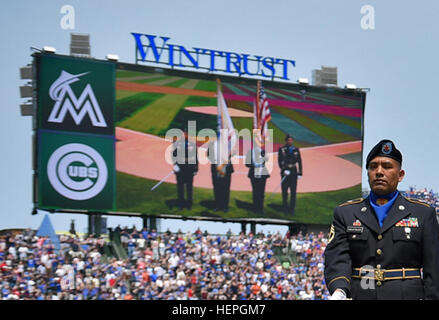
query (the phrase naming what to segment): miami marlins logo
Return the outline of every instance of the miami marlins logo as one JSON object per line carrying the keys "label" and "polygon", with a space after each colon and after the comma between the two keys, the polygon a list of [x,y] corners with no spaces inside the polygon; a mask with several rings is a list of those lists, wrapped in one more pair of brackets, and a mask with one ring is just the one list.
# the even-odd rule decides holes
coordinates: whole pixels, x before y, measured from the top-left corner
{"label": "miami marlins logo", "polygon": [[79,81],[81,76],[88,74],[89,72],[74,75],[62,70],[61,75],[53,83],[49,89],[49,97],[56,102],[49,116],[48,122],[61,123],[64,121],[67,112],[69,112],[73,119],[76,125],[79,125],[82,121],[87,113],[93,126],[98,127],[108,127],[102,113],[101,109],[90,84],[87,84],[78,99],[69,84]]}

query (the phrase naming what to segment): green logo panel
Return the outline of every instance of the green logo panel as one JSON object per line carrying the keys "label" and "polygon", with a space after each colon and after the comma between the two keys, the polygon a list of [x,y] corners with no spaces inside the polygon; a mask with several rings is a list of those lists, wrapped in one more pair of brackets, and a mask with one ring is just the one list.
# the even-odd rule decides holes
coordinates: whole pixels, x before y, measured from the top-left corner
{"label": "green logo panel", "polygon": [[38,124],[39,128],[63,131],[84,132],[102,134],[114,134],[115,79],[115,64],[111,62],[62,56],[44,55],[39,56],[38,65]]}
{"label": "green logo panel", "polygon": [[76,134],[42,130],[39,130],[38,140],[39,138],[38,162],[39,168],[38,183],[39,207],[49,209],[68,209],[99,210],[106,211],[115,210],[115,161],[114,136],[109,136],[82,134]]}

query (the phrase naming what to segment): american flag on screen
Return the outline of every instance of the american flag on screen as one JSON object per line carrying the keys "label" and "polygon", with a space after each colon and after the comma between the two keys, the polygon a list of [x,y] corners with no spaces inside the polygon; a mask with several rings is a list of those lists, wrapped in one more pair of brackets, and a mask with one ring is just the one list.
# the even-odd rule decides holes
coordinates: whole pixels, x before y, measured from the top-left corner
{"label": "american flag on screen", "polygon": [[263,140],[265,140],[268,134],[268,123],[271,119],[271,115],[266,94],[262,84],[260,80],[259,82],[258,89],[258,93],[260,112],[260,122],[261,136]]}
{"label": "american flag on screen", "polygon": [[265,149],[265,142],[268,136],[268,123],[271,119],[271,115],[269,106],[266,94],[260,79],[257,84],[257,97],[253,107],[254,113],[253,122],[253,126],[255,137],[256,144],[262,148],[260,149]]}

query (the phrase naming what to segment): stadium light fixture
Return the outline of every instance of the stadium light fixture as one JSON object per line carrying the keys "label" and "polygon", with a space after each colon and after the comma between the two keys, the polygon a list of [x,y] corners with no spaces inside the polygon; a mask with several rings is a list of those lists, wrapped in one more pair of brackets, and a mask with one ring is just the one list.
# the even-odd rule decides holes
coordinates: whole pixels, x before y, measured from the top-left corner
{"label": "stadium light fixture", "polygon": [[33,68],[31,64],[27,64],[26,66],[20,68],[20,78],[23,80],[31,80],[26,82],[26,83],[19,87],[20,93],[20,98],[30,98],[32,99],[23,102],[20,106],[20,111],[22,116],[33,116],[34,111],[32,98],[34,94],[33,85]]}
{"label": "stadium light fixture", "polygon": [[117,61],[119,60],[119,56],[115,54],[107,54],[106,57],[107,60],[112,61]]}
{"label": "stadium light fixture", "polygon": [[346,84],[345,87],[345,89],[351,89],[352,90],[357,89],[357,86],[354,84]]}
{"label": "stadium light fixture", "polygon": [[26,86],[20,86],[20,94],[21,98],[31,98],[33,95],[33,90],[32,86],[28,85],[24,85]]}
{"label": "stadium light fixture", "polygon": [[299,78],[297,82],[300,84],[304,84],[307,85],[309,84],[309,80],[306,78]]}
{"label": "stadium light fixture", "polygon": [[71,33],[70,36],[71,41],[70,44],[70,55],[72,56],[87,57],[91,58],[91,53],[90,36],[89,34],[79,33]]}
{"label": "stadium light fixture", "polygon": [[31,103],[25,103],[27,104],[22,104],[20,105],[21,113],[22,116],[32,116],[33,114],[33,104]]}
{"label": "stadium light fixture", "polygon": [[44,52],[47,53],[53,53],[53,55],[56,51],[57,50],[53,47],[49,46],[44,46],[43,49]]}
{"label": "stadium light fixture", "polygon": [[29,65],[21,68],[20,69],[20,78],[23,80],[29,79],[33,79],[33,77],[32,66]]}

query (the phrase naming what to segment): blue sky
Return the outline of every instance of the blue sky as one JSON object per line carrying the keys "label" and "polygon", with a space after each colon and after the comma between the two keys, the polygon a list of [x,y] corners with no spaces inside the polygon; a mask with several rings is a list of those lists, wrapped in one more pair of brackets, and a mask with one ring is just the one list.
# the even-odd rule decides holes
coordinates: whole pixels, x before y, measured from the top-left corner
{"label": "blue sky", "polygon": [[[407,174],[399,189],[406,189],[410,186],[427,187],[439,192],[439,172],[436,168],[439,149],[437,145],[439,112],[437,98],[438,53],[439,5],[438,1],[424,1],[420,2],[339,0],[335,1],[286,1],[234,0],[213,1],[207,0],[163,1],[28,1],[19,0],[4,2],[0,14],[0,40],[3,46],[0,52],[1,78],[0,136],[2,155],[0,159],[0,229],[16,227],[38,227],[42,220],[44,212],[32,217],[31,118],[20,116],[19,86],[24,82],[19,79],[19,68],[30,62],[30,47],[54,46],[60,54],[69,54],[70,32],[89,33],[91,37],[92,55],[103,60],[108,53],[118,54],[122,62],[134,63],[134,43],[130,31],[171,37],[173,43],[191,47],[200,47],[291,59],[297,62],[290,76],[294,82],[300,77],[311,78],[311,70],[323,65],[338,66],[339,84],[354,83],[359,87],[370,88],[366,102],[364,147],[367,152],[382,138],[392,139],[403,154],[403,166]],[[75,219],[79,232],[86,227],[86,218],[79,215],[50,215],[55,229],[67,230],[71,219]],[[63,16],[60,12],[62,5],[71,5],[75,10],[75,30],[62,30],[60,23]],[[375,30],[361,29],[361,7],[371,5],[375,11]],[[230,226],[235,233],[241,229],[239,225],[200,223],[202,229],[209,228],[213,231],[225,232]],[[162,229],[181,227],[183,231],[193,229],[193,222],[162,221]],[[109,218],[109,225],[141,225],[141,219]],[[367,188],[367,179],[363,173],[363,185]],[[274,227],[263,227],[262,230],[278,230]]]}

